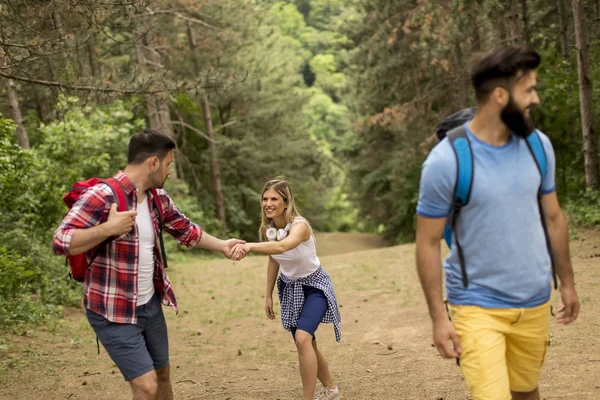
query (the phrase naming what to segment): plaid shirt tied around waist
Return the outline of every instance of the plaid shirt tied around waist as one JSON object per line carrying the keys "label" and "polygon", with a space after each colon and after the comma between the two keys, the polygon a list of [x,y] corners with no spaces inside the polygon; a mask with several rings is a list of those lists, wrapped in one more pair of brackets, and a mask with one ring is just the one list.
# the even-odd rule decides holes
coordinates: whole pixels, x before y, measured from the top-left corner
{"label": "plaid shirt tied around waist", "polygon": [[296,327],[304,304],[304,297],[303,286],[309,286],[323,291],[327,300],[328,306],[326,313],[321,322],[334,324],[334,329],[337,343],[341,341],[341,335],[340,326],[341,318],[332,282],[330,277],[321,265],[316,271],[305,277],[297,279],[292,279],[280,273],[277,283],[281,312],[281,318],[283,326],[286,330],[290,331],[292,327]]}

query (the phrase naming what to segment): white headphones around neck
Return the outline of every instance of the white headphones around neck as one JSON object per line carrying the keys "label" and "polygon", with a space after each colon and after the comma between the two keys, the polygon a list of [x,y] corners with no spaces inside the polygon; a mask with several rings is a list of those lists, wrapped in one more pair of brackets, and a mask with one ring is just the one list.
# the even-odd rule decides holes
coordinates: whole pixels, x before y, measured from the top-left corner
{"label": "white headphones around neck", "polygon": [[284,229],[277,229],[274,225],[272,221],[270,226],[266,231],[266,236],[269,241],[276,241],[274,240],[280,241],[286,238],[290,229],[291,225],[291,223],[287,224]]}

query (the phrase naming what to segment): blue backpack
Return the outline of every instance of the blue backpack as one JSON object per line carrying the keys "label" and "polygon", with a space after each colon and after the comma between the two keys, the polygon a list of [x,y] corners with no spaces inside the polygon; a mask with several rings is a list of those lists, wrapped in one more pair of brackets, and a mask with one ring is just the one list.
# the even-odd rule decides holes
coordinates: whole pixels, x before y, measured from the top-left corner
{"label": "blue backpack", "polygon": [[[439,124],[436,134],[440,142],[445,136],[449,140],[457,161],[457,177],[454,190],[453,203],[444,231],[443,236],[448,246],[452,248],[452,239],[457,227],[457,221],[462,208],[467,205],[470,199],[474,169],[473,156],[470,143],[464,124],[473,118],[475,114],[475,108],[467,108],[449,116]],[[537,166],[543,181],[547,171],[547,161],[545,151],[538,133],[535,129],[526,139],[527,146]],[[551,246],[541,205],[541,198],[542,194],[541,185],[538,191],[538,205],[540,210],[541,222],[545,235],[547,248],[551,259],[554,287],[557,288],[557,280]],[[463,251],[457,236],[455,240],[461,271],[463,286],[468,288],[468,282]]]}

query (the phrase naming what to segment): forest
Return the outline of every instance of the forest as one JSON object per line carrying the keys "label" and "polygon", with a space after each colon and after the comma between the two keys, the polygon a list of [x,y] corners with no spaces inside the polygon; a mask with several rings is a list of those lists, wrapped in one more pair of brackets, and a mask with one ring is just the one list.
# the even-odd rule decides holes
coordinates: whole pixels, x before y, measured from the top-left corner
{"label": "forest", "polygon": [[[69,279],[64,259],[51,254],[51,235],[67,209],[61,196],[74,182],[94,176],[109,177],[125,166],[127,142],[132,134],[148,127],[166,133],[177,142],[176,162],[167,189],[180,209],[208,232],[221,237],[257,240],[262,184],[275,176],[289,179],[303,213],[320,232],[374,232],[393,244],[413,241],[421,164],[436,142],[435,127],[445,117],[474,103],[468,71],[472,55],[498,45],[526,44],[535,47],[543,57],[538,77],[541,102],[534,115],[537,127],[552,139],[557,159],[557,192],[573,228],[600,224],[597,128],[600,117],[600,0],[307,0],[285,1],[259,0],[6,0],[0,3],[0,288],[0,327],[38,323],[64,306],[79,306],[81,286]],[[167,243],[170,257],[186,256],[173,240]]]}

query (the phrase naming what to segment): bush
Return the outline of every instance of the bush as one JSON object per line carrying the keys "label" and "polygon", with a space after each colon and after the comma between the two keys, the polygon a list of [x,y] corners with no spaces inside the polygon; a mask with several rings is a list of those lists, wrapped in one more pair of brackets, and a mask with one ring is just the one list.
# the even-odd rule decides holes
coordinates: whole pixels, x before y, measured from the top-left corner
{"label": "bush", "polygon": [[577,226],[588,227],[594,227],[600,225],[600,192],[588,190],[581,195],[568,201],[566,205],[565,209],[570,218],[571,222]]}
{"label": "bush", "polygon": [[[0,326],[7,328],[18,325],[42,322],[47,316],[57,312],[61,305],[77,306],[81,298],[81,289],[67,279],[67,269],[64,265],[64,260],[60,260],[52,254],[50,244],[52,229],[64,212],[56,180],[52,178],[52,170],[42,166],[47,164],[35,150],[23,150],[14,143],[14,123],[0,116],[0,160],[3,172],[0,177],[0,241]],[[56,170],[54,176],[60,175]]]}
{"label": "bush", "polygon": [[[106,107],[80,107],[76,98],[62,98],[58,107],[62,112],[62,120],[39,126],[35,146],[29,150],[21,149],[15,142],[15,124],[0,115],[0,188],[0,293],[0,326],[5,327],[42,322],[45,318],[58,312],[62,306],[80,306],[83,286],[68,278],[69,269],[65,264],[65,258],[52,254],[51,244],[53,233],[67,210],[61,197],[74,182],[95,176],[106,177],[114,175],[116,171],[125,167],[128,142],[132,134],[144,129],[144,121],[135,118],[125,103],[118,101]],[[210,232],[217,232],[218,223],[213,213],[207,212],[189,191],[189,187],[183,182],[170,181],[167,187],[179,209],[195,222],[199,223]],[[167,254],[177,260],[179,246],[165,234]]]}

